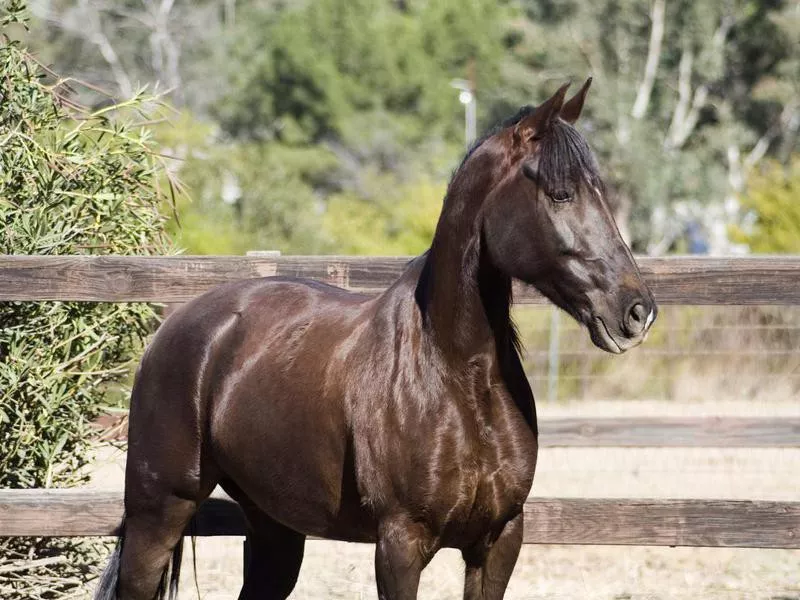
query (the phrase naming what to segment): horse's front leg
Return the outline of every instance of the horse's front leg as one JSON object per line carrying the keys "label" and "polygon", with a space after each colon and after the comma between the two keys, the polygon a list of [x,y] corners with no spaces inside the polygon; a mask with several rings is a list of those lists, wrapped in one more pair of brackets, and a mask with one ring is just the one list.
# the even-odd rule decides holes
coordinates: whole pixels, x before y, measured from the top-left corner
{"label": "horse's front leg", "polygon": [[375,565],[379,600],[416,600],[421,573],[431,559],[436,550],[432,537],[422,524],[414,522],[406,516],[396,516],[380,521],[376,546]]}
{"label": "horse's front leg", "polygon": [[506,589],[518,557],[523,539],[523,514],[521,513],[507,523],[499,536],[490,546],[472,549],[462,553],[466,564],[464,596],[464,600],[499,600],[503,598]]}

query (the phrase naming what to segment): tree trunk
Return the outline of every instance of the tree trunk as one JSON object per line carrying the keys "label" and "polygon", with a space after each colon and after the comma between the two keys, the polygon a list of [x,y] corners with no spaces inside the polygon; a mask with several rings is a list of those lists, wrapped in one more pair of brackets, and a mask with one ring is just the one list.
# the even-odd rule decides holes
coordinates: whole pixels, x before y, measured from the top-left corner
{"label": "tree trunk", "polygon": [[634,119],[641,120],[647,111],[656,77],[661,54],[661,49],[664,31],[665,0],[655,0],[651,13],[651,20],[652,24],[644,75],[638,90],[631,114]]}

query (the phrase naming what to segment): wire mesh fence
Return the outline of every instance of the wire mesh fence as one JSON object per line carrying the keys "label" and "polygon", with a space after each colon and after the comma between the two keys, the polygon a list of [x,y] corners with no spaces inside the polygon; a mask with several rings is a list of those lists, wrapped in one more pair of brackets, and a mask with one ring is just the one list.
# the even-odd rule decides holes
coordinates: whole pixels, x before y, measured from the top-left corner
{"label": "wire mesh fence", "polygon": [[521,306],[515,309],[515,318],[526,350],[523,360],[537,399],[552,401],[582,399],[601,400],[605,399],[702,400],[791,400],[800,398],[800,306],[663,306],[646,343],[622,356],[609,355],[593,346],[586,331],[566,315],[551,307]]}

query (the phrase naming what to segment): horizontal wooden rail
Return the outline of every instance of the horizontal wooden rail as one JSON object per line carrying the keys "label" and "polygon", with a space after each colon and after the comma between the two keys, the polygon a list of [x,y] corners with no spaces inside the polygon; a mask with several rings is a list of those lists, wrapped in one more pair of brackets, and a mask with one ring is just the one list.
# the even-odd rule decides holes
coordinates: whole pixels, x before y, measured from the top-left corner
{"label": "horizontal wooden rail", "polygon": [[[532,544],[627,545],[774,548],[800,548],[800,502],[704,500],[574,499],[542,498],[529,500],[525,506],[526,522],[524,542]],[[68,537],[114,535],[118,529],[123,510],[122,494],[118,492],[71,490],[0,490],[0,536]],[[203,536],[244,535],[244,523],[237,505],[229,500],[212,498],[201,507],[193,533]]]}
{"label": "horizontal wooden rail", "polygon": [[[403,270],[408,257],[302,256],[262,257],[202,257],[182,256],[160,257],[84,256],[18,256],[0,255],[0,300],[36,301],[40,300],[184,302],[216,285],[238,279],[277,275],[312,278],[366,293],[376,293],[391,284]],[[638,262],[658,301],[663,304],[720,305],[800,305],[800,256],[721,258],[695,257],[638,258]],[[521,302],[542,303],[543,299],[531,286],[517,285],[516,296]]]}
{"label": "horizontal wooden rail", "polygon": [[794,447],[800,447],[800,417],[623,417],[619,418],[575,418],[541,419],[539,440],[542,447]]}
{"label": "horizontal wooden rail", "polygon": [[[621,417],[617,418],[539,418],[539,442],[541,447],[675,447],[800,448],[800,417]],[[103,440],[123,440],[127,438],[127,424],[124,419],[125,413],[116,412],[102,416],[95,424],[104,431]]]}
{"label": "horizontal wooden rail", "polygon": [[788,502],[668,499],[664,500],[628,499],[535,499],[525,504],[526,524],[525,543],[550,544],[671,546],[763,548],[800,548],[800,502]]}

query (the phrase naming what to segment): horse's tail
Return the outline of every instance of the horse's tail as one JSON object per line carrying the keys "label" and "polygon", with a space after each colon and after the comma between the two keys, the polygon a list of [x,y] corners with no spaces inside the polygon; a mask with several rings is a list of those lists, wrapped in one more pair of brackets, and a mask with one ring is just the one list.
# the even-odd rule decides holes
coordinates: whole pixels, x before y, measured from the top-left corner
{"label": "horse's tail", "polygon": [[[122,550],[125,534],[125,521],[124,517],[121,526],[121,532],[114,550],[105,569],[102,574],[95,592],[94,600],[116,600]],[[160,583],[154,600],[175,600],[177,597],[183,551],[183,535],[174,547],[171,557],[162,574]]]}
{"label": "horse's tail", "polygon": [[117,596],[117,584],[119,575],[119,571],[122,541],[124,534],[124,518],[121,529],[121,533],[116,546],[110,557],[107,565],[100,577],[94,596],[94,600],[116,600]]}
{"label": "horse's tail", "polygon": [[184,539],[182,535],[173,549],[172,555],[163,572],[156,596],[156,600],[175,600],[177,597],[183,551],[183,545]]}

